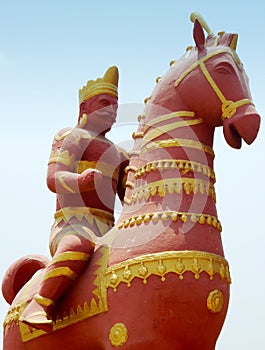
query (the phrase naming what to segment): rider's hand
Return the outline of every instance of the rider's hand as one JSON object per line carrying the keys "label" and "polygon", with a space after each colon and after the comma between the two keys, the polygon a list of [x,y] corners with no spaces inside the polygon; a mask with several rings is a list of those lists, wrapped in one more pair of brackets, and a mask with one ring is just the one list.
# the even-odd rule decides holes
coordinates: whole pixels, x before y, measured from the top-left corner
{"label": "rider's hand", "polygon": [[81,192],[87,191],[91,191],[95,189],[100,183],[102,179],[102,172],[96,169],[87,169],[80,174],[78,180],[78,184]]}

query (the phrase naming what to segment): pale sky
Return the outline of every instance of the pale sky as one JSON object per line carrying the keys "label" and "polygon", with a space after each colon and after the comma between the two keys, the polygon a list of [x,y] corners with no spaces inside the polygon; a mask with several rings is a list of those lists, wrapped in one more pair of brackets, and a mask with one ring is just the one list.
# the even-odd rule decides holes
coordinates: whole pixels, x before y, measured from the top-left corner
{"label": "pale sky", "polygon": [[[119,67],[120,75],[119,93],[120,97],[119,119],[109,138],[126,147],[132,145],[131,134],[137,127],[136,119],[143,107],[142,103],[145,97],[149,96],[155,84],[155,78],[167,72],[170,60],[179,58],[185,51],[186,46],[193,45],[192,32],[193,26],[189,19],[190,13],[196,10],[202,14],[215,34],[222,30],[239,34],[237,51],[244,65],[250,80],[250,87],[255,105],[261,116],[265,116],[264,31],[264,17],[263,2],[259,0],[248,2],[237,0],[210,1],[204,0],[166,0],[159,2],[138,0],[130,1],[106,1],[62,0],[30,1],[9,0],[0,2],[0,74],[1,156],[1,211],[2,231],[0,280],[10,264],[18,258],[31,253],[48,255],[48,240],[55,207],[55,197],[46,186],[46,172],[52,139],[55,133],[63,127],[75,125],[78,111],[78,90],[88,80],[102,76],[108,66],[115,64]],[[217,344],[216,350],[233,350],[264,349],[265,337],[265,287],[264,276],[265,260],[264,197],[265,193],[264,176],[264,149],[265,131],[263,122],[257,139],[251,147],[244,144],[241,150],[233,150],[225,142],[220,128],[215,132],[215,162],[217,202],[218,215],[223,227],[222,237],[226,257],[229,262],[232,276],[230,307],[223,329]],[[4,320],[9,305],[0,297],[0,319]]]}

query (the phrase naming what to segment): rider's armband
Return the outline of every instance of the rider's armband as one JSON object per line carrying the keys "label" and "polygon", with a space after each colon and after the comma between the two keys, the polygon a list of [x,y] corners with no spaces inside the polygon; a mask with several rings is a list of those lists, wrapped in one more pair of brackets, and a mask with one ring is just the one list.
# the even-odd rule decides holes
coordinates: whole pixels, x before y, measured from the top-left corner
{"label": "rider's armband", "polygon": [[70,155],[70,153],[66,150],[62,151],[59,149],[55,150],[57,151],[51,153],[50,158],[48,164],[55,163],[59,163],[71,167],[69,166],[73,166],[74,162],[74,154]]}

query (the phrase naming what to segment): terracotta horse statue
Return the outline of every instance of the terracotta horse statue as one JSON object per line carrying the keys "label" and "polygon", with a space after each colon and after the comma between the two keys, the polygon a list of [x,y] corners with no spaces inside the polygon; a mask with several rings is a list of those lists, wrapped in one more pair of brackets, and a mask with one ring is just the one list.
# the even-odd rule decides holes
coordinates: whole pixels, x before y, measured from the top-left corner
{"label": "terracotta horse statue", "polygon": [[242,139],[248,144],[252,143],[258,133],[260,118],[254,107],[248,85],[248,80],[241,62],[236,53],[237,34],[222,32],[215,36],[201,17],[192,14],[194,25],[193,34],[195,45],[188,48],[183,56],[170,64],[170,68],[163,77],[157,79],[157,84],[150,97],[146,98],[144,112],[138,117],[139,125],[133,136],[135,141],[128,168],[127,186],[123,211],[115,226],[100,240],[84,273],[76,281],[74,287],[65,294],[58,304],[52,333],[46,333],[19,322],[19,316],[34,295],[45,271],[49,259],[39,256],[29,256],[18,260],[7,270],[3,283],[3,294],[11,305],[4,322],[4,350],[42,350],[53,349],[76,350],[109,350],[117,348],[128,350],[151,349],[155,347],[161,350],[213,350],[225,319],[229,301],[229,288],[231,281],[228,263],[224,256],[221,235],[222,228],[216,211],[213,139],[215,127],[222,126],[227,143],[234,148],[240,148]]}

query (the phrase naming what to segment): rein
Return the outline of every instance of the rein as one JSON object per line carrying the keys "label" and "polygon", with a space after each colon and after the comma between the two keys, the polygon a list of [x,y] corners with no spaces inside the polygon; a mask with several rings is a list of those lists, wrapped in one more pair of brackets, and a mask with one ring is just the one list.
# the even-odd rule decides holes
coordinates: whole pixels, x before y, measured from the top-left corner
{"label": "rein", "polygon": [[199,66],[202,72],[212,88],[221,102],[222,104],[222,113],[221,117],[223,121],[228,118],[232,117],[235,113],[238,108],[244,105],[249,104],[254,104],[250,99],[242,99],[237,101],[227,100],[215,82],[206,66],[205,66],[204,62],[213,57],[221,53],[229,53],[233,58],[237,65],[240,65],[240,61],[235,53],[234,54],[229,50],[224,49],[220,49],[210,53],[200,59],[190,66],[187,70],[183,72],[175,82],[174,86],[177,87],[182,80],[197,67]]}

